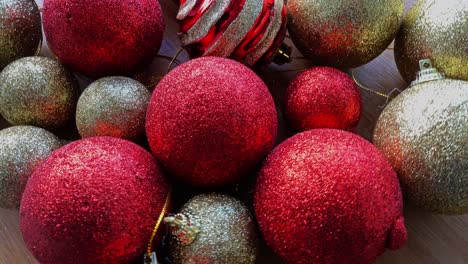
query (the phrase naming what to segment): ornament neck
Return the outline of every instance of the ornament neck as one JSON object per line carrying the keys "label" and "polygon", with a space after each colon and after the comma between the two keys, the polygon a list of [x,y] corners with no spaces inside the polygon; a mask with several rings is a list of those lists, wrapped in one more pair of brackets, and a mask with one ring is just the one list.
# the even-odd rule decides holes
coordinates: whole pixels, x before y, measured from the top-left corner
{"label": "ornament neck", "polygon": [[420,70],[417,74],[416,80],[412,82],[410,86],[412,86],[426,82],[437,80],[445,79],[445,78],[444,74],[440,72],[435,68],[433,66],[431,60],[427,59],[423,59],[425,60],[420,60],[419,63]]}
{"label": "ornament neck", "polygon": [[286,44],[284,43],[282,43],[277,52],[274,58],[273,57],[273,62],[279,65],[282,65],[291,62],[291,58],[292,48]]}

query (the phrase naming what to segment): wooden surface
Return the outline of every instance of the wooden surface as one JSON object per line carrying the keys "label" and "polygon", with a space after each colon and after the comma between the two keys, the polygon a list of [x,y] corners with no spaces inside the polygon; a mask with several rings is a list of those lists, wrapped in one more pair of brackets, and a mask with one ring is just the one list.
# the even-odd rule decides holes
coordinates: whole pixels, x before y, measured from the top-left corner
{"label": "wooden surface", "polygon": [[[385,253],[377,263],[386,264],[404,263],[413,264],[431,264],[435,263],[468,264],[468,215],[460,216],[443,216],[430,214],[413,207],[409,203],[405,203],[405,215],[409,238],[406,246],[398,251]],[[394,63],[393,52],[389,49],[371,63],[354,70],[356,78],[367,87],[386,94],[396,88],[403,90],[407,85],[401,78]],[[0,264],[18,264],[37,263],[25,247],[20,234],[18,212],[0,209]],[[303,69],[311,65],[294,50],[294,60],[291,64],[280,67],[272,65],[256,70],[269,86],[279,106],[281,105],[281,98],[289,81]],[[385,98],[367,91],[361,90],[364,103],[364,110],[361,123],[358,128],[359,133],[369,140],[376,119],[381,111],[381,106],[385,104]],[[162,0],[166,15],[167,30],[166,38],[159,54],[172,57],[179,48],[179,44],[176,35],[177,25],[173,18],[175,14],[175,8],[174,1]],[[258,263],[280,263],[274,255],[264,245]],[[163,74],[167,66],[167,60],[157,59],[150,69],[156,74]],[[182,61],[187,60],[187,55],[183,53],[178,59]],[[407,0],[407,8],[413,4],[416,0]],[[0,117],[0,128],[7,126]],[[44,48],[42,54],[51,56],[48,50]],[[83,88],[89,81],[81,80]],[[288,131],[282,130],[283,137],[288,135]],[[42,0],[37,2],[42,7]]]}

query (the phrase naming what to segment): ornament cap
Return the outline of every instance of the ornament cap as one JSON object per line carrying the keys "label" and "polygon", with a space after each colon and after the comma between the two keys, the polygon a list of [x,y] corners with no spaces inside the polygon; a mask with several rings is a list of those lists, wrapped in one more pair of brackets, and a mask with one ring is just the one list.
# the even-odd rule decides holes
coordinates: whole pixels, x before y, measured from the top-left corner
{"label": "ornament cap", "polygon": [[197,216],[192,213],[182,214],[180,213],[175,215],[164,218],[164,222],[167,223],[170,229],[171,235],[173,235],[177,241],[179,243],[183,245],[189,245],[195,240],[197,236],[200,231],[200,220]]}
{"label": "ornament cap", "polygon": [[437,80],[445,79],[445,78],[444,74],[440,72],[435,68],[434,68],[430,59],[424,59],[419,61],[419,67],[420,69],[418,73],[417,72],[416,80],[411,83],[411,86],[426,82]]}
{"label": "ornament cap", "polygon": [[282,43],[274,58],[273,57],[273,62],[279,65],[282,65],[291,62],[291,58],[292,48],[288,45],[284,43]]}

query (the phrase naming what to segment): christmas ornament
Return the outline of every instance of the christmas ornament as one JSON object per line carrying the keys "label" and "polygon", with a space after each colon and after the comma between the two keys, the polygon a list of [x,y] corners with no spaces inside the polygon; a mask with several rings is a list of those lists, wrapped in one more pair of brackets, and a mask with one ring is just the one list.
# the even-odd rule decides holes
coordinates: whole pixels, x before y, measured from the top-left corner
{"label": "christmas ornament", "polygon": [[386,159],[372,144],[352,133],[333,129],[316,129],[300,133],[282,143],[269,155],[260,172],[255,191],[254,207],[259,226],[268,245],[287,263],[373,263],[387,248],[394,249],[400,248],[406,240],[406,231],[402,214],[402,199],[397,176]]}
{"label": "christmas ornament", "polygon": [[421,0],[409,11],[397,36],[395,44],[395,57],[398,68],[404,79],[409,82],[414,80],[419,69],[419,60],[430,58],[436,68],[445,73],[448,78],[468,80],[468,72],[465,67],[468,63],[468,28],[468,2],[457,0]]}
{"label": "christmas ornament", "polygon": [[7,121],[14,125],[31,125],[53,129],[66,125],[69,120],[73,117],[79,90],[75,77],[63,67],[58,61],[44,57],[27,57],[18,60],[7,66],[0,74],[0,112]]}
{"label": "christmas ornament", "polygon": [[28,179],[37,167],[50,155],[52,151],[61,147],[61,142],[55,135],[43,129],[31,126],[17,126],[0,130],[0,207],[10,209],[15,209],[19,208],[21,198]]}
{"label": "christmas ornament", "polygon": [[187,203],[183,207],[179,214],[165,218],[165,222],[169,225],[171,234],[170,247],[170,256],[175,264],[219,263],[242,264],[254,264],[257,252],[257,237],[256,228],[248,209],[237,200],[231,197],[219,194],[206,194],[194,197]]}
{"label": "christmas ornament", "polygon": [[209,0],[182,0],[177,18],[180,22],[181,28],[181,40],[184,47],[194,56],[217,56],[230,58],[251,66],[259,62],[268,62],[274,59],[276,63],[282,64],[290,60],[290,48],[281,44],[286,32],[287,10],[283,0],[244,0],[240,1],[230,0],[217,1]]}
{"label": "christmas ornament", "polygon": [[245,177],[272,148],[277,134],[277,115],[272,97],[263,81],[249,69],[238,62],[218,57],[205,57],[190,61],[174,69],[158,84],[152,96],[148,109],[146,125],[147,137],[153,153],[167,169],[185,183],[201,187],[211,187],[235,183]]}
{"label": "christmas ornament", "polygon": [[169,187],[153,157],[142,148],[128,141],[110,137],[96,137],[76,141],[65,146],[54,152],[33,174],[27,184],[21,204],[20,215],[21,230],[27,246],[40,263],[59,263],[63,264],[74,263],[131,263],[141,258],[152,235],[153,229],[165,206]]}
{"label": "christmas ornament", "polygon": [[375,130],[373,140],[375,144],[385,155],[398,173],[404,194],[413,203],[427,210],[438,213],[451,214],[468,214],[468,81],[445,79],[436,69],[432,68],[430,61],[422,60],[420,76],[412,85],[389,104],[378,119]]}
{"label": "christmas ornament", "polygon": [[361,96],[357,86],[353,80],[346,74],[333,68],[325,67],[318,67],[307,70],[295,78],[288,88],[287,92],[285,114],[286,119],[296,130],[301,131],[318,128],[332,128],[348,130],[353,130],[358,125],[361,112]]}
{"label": "christmas ornament", "polygon": [[0,70],[2,69],[10,63],[20,58],[34,55],[38,51],[42,39],[41,22],[40,12],[34,0],[0,0]]}
{"label": "christmas ornament", "polygon": [[104,136],[110,136],[133,140],[144,133],[146,111],[150,97],[150,93],[147,88],[137,81],[124,77],[107,77],[98,80],[91,84],[81,95],[77,105],[76,122],[79,132],[82,137]]}
{"label": "christmas ornament", "polygon": [[333,1],[325,0],[289,0],[287,4],[289,11],[289,21],[288,28],[293,42],[304,55],[320,65],[326,65],[341,68],[348,68],[357,67],[367,63],[375,58],[387,48],[394,38],[400,26],[404,12],[404,0],[356,0]]}
{"label": "christmas ornament", "polygon": [[91,77],[99,77],[111,75],[127,75],[133,73],[150,62],[159,50],[163,38],[164,24],[163,14],[158,0],[124,0],[120,1],[110,0],[84,0],[80,1],[70,0],[45,0],[43,15],[44,30],[51,50],[63,63],[78,72]]}

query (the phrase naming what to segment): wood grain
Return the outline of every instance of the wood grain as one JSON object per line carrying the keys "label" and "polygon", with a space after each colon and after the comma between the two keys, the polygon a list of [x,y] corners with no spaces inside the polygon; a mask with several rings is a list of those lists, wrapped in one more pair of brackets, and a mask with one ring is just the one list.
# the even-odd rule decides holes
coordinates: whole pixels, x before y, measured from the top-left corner
{"label": "wood grain", "polygon": [[[468,215],[460,216],[443,216],[430,214],[405,203],[405,215],[409,236],[407,244],[403,249],[393,252],[386,252],[377,263],[386,264],[404,263],[413,264],[434,264],[438,263],[457,264],[468,264]],[[400,76],[395,65],[392,50],[387,50],[375,60],[366,65],[354,70],[355,77],[367,87],[386,94],[396,88],[403,90],[407,85]],[[0,209],[0,264],[22,264],[37,263],[25,247],[20,233],[18,212]],[[280,66],[270,65],[256,70],[269,86],[280,109],[281,99],[288,84],[301,70],[311,66],[310,62],[303,59],[298,51],[294,50],[294,61],[288,65]],[[369,140],[376,120],[381,111],[386,99],[373,93],[363,90],[362,95],[364,103],[364,110],[361,122],[358,128],[358,133]],[[176,8],[174,1],[162,0],[161,2],[166,12],[167,32],[160,54],[172,57],[180,47],[176,34],[178,25],[174,19]],[[271,251],[263,245],[258,263],[281,263]],[[158,75],[163,75],[167,69],[168,61],[163,59],[156,59],[151,68],[151,72]],[[184,62],[188,59],[187,55],[184,51],[178,59]],[[52,56],[44,43],[43,55]],[[291,134],[284,128],[281,132],[283,138]],[[407,8],[414,4],[415,0],[406,0]],[[0,118],[0,128],[7,127],[6,122]],[[89,80],[81,79],[82,88],[88,84]],[[42,0],[37,3],[42,6]]]}

